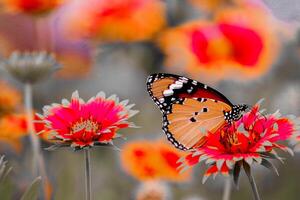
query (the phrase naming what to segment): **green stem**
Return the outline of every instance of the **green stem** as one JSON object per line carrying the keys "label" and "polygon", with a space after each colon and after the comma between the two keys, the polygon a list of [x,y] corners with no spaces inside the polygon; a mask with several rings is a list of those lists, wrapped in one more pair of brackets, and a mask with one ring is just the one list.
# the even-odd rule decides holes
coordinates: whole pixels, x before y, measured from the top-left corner
{"label": "green stem", "polygon": [[89,149],[85,149],[84,151],[85,159],[85,176],[86,180],[85,184],[87,185],[85,185],[86,191],[86,200],[91,200],[91,172],[90,158],[90,154]]}
{"label": "green stem", "polygon": [[256,185],[255,180],[251,172],[249,170],[249,173],[246,173],[250,183],[252,189],[253,195],[255,200],[261,200],[260,195],[259,197],[258,189]]}
{"label": "green stem", "polygon": [[[24,94],[24,101],[26,113],[27,120],[27,126],[30,137],[32,147],[33,155],[33,176],[36,177],[40,175],[42,177],[44,185],[45,186],[47,177],[44,160],[42,155],[40,151],[40,142],[38,137],[36,134],[33,122],[34,120],[33,115],[32,86],[31,84],[27,83],[26,85],[25,83]],[[43,186],[44,190],[46,190],[46,187],[44,187]],[[45,193],[46,191],[44,191],[44,195]]]}
{"label": "green stem", "polygon": [[223,195],[222,200],[230,200],[232,186],[230,177],[226,178],[224,185]]}

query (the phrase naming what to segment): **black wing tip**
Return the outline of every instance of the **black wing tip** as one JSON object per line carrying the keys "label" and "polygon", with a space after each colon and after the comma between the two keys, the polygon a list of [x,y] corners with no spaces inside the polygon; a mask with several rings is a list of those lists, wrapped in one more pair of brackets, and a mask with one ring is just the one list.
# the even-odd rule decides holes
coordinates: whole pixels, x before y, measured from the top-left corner
{"label": "black wing tip", "polygon": [[173,74],[169,73],[153,73],[149,75],[147,79],[155,77],[159,78],[162,77],[177,77],[175,78],[182,77],[186,77],[182,75]]}

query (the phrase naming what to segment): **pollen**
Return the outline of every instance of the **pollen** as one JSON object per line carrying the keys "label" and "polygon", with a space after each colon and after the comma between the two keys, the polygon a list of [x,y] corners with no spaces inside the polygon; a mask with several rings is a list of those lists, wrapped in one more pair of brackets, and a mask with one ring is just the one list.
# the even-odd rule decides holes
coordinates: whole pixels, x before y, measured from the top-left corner
{"label": "pollen", "polygon": [[82,120],[82,118],[80,121],[75,123],[76,124],[73,124],[71,128],[71,132],[72,134],[75,133],[79,132],[84,130],[84,131],[88,132],[92,132],[96,133],[100,128],[100,124],[90,119],[86,120]]}

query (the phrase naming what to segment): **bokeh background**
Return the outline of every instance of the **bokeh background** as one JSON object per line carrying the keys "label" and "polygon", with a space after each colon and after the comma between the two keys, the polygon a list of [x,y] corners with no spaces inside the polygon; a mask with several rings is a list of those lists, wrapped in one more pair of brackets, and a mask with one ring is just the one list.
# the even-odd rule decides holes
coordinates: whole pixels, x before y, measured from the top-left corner
{"label": "bokeh background", "polygon": [[[126,142],[121,140],[114,143],[121,149],[124,144],[141,139],[152,141],[160,139],[166,140],[161,129],[161,114],[148,95],[146,88],[147,75],[158,72],[168,72],[187,76],[216,88],[235,103],[255,104],[260,98],[265,98],[264,106],[270,113],[280,109],[281,113],[299,115],[300,91],[300,36],[298,32],[300,19],[300,2],[293,0],[285,1],[273,0],[123,0],[106,1],[102,0],[51,0],[1,0],[0,27],[0,54],[2,63],[15,51],[46,51],[54,54],[61,67],[52,77],[34,85],[34,109],[41,114],[43,106],[70,97],[73,91],[78,90],[83,99],[88,99],[99,91],[105,91],[106,95],[116,94],[122,99],[129,99],[141,112],[132,119],[141,128],[121,130],[127,138]],[[135,199],[138,188],[142,181],[125,172],[120,159],[121,152],[106,148],[92,148],[92,163],[93,199],[117,200]],[[64,148],[51,152],[43,150],[47,171],[53,189],[52,200],[77,200],[84,199],[84,172],[83,153]],[[32,155],[28,137],[24,134],[16,139],[6,135],[0,136],[0,154],[6,155],[6,159],[13,168],[12,172],[0,188],[0,200],[18,199],[32,180],[30,166]],[[299,199],[300,157],[296,152],[294,157],[287,155],[284,164],[276,162],[280,177],[259,165],[254,171],[260,193],[263,199],[294,200]],[[206,184],[201,184],[203,169],[200,165],[194,169],[190,180],[174,182],[166,181],[167,198],[177,200],[208,200],[221,199],[224,182],[224,177],[218,176],[215,180],[209,179]],[[11,94],[12,99],[22,99],[23,85],[10,76],[5,69],[0,70],[0,80],[17,90],[17,94]],[[232,199],[252,199],[249,183],[243,173],[239,189],[233,188]],[[22,101],[18,100],[16,104],[18,112],[22,112]],[[50,143],[43,141],[42,148],[48,147]],[[0,95],[8,95],[7,91],[2,89]]]}

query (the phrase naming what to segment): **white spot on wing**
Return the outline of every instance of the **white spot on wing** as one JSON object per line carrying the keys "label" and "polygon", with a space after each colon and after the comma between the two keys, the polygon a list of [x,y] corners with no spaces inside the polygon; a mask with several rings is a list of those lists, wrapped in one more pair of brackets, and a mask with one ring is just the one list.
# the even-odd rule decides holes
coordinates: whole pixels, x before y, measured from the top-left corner
{"label": "white spot on wing", "polygon": [[174,94],[173,90],[164,90],[163,95],[166,96],[170,96]]}

